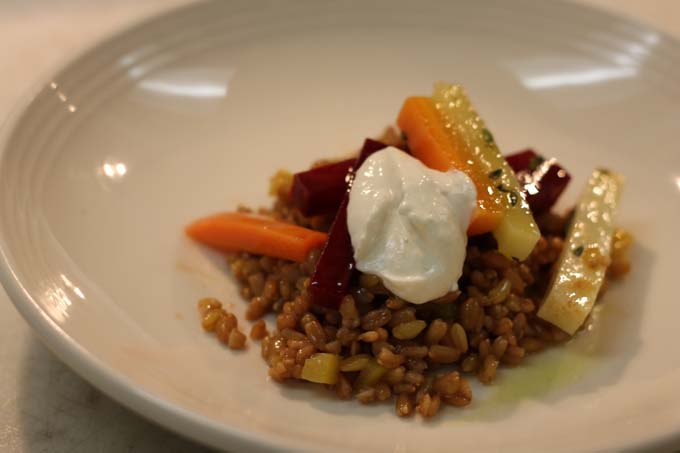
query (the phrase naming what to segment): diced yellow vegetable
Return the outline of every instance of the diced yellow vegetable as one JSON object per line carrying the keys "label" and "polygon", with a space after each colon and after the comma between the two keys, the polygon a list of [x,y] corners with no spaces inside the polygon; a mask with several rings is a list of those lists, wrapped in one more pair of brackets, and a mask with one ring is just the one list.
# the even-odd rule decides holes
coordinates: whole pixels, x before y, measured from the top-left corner
{"label": "diced yellow vegetable", "polygon": [[337,354],[323,353],[317,353],[305,360],[301,375],[302,379],[312,382],[324,384],[335,384],[338,379],[340,363],[340,358]]}
{"label": "diced yellow vegetable", "polygon": [[606,170],[595,170],[589,179],[586,189],[575,211],[571,226],[544,302],[538,312],[539,317],[555,325],[566,332],[573,335],[583,323],[592,309],[605,276],[610,257],[614,231],[613,220],[622,188],[622,179],[620,175]]}
{"label": "diced yellow vegetable", "polygon": [[[498,250],[504,255],[510,258],[515,258],[522,260],[527,258],[540,238],[540,232],[534,220],[529,207],[522,193],[519,197],[519,202],[522,206],[518,208],[512,208],[508,210],[496,229],[492,232],[498,244]],[[527,217],[527,213],[532,218]]]}
{"label": "diced yellow vegetable", "polygon": [[387,369],[380,365],[375,359],[371,359],[361,371],[358,376],[354,384],[354,389],[359,389],[367,387],[372,386],[378,383],[383,376],[387,371]]}
{"label": "diced yellow vegetable", "polygon": [[478,114],[461,86],[440,82],[435,85],[432,98],[438,111],[446,123],[449,137],[457,148],[463,149],[490,178],[493,184],[486,188],[493,197],[499,201],[505,212],[499,224],[493,232],[498,243],[499,251],[507,256],[523,260],[529,255],[540,237],[540,232],[535,222],[529,206],[525,199],[514,172],[500,152],[492,135]]}
{"label": "diced yellow vegetable", "polygon": [[358,354],[346,358],[341,361],[340,366],[340,371],[345,372],[351,372],[360,371],[365,368],[371,359],[371,357],[367,354]]}

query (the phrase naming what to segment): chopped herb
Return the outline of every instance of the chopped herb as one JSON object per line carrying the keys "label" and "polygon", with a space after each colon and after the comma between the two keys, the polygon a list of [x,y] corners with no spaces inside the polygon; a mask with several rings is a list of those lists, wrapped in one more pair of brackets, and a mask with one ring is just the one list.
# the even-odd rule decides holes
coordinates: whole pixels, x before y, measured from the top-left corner
{"label": "chopped herb", "polygon": [[537,156],[532,157],[529,163],[529,167],[532,172],[536,170],[545,160],[542,156],[538,155],[535,155]]}
{"label": "chopped herb", "polygon": [[502,174],[502,169],[500,168],[490,172],[488,176],[493,179],[495,179],[499,178]]}
{"label": "chopped herb", "polygon": [[490,131],[488,129],[484,128],[482,130],[482,134],[485,141],[490,145],[494,143],[494,138]]}
{"label": "chopped herb", "polygon": [[516,192],[512,190],[507,188],[504,184],[498,184],[496,187],[499,191],[508,194],[508,197],[510,204],[515,207],[519,200],[518,196]]}
{"label": "chopped herb", "polygon": [[575,256],[579,257],[583,254],[584,250],[584,248],[583,246],[579,246],[575,248],[571,251],[573,252]]}
{"label": "chopped herb", "polygon": [[402,140],[407,141],[408,139],[406,132],[402,131],[401,134],[401,136]]}

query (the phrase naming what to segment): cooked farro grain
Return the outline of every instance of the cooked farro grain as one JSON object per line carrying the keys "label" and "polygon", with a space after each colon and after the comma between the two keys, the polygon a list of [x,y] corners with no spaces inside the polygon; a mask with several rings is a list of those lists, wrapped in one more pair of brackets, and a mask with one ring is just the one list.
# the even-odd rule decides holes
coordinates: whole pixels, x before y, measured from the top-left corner
{"label": "cooked farro grain", "polygon": [[409,416],[413,414],[413,402],[412,398],[409,394],[404,393],[397,395],[396,402],[396,411],[397,415],[402,417]]}
{"label": "cooked farro grain", "polygon": [[218,309],[222,308],[222,304],[218,300],[214,298],[205,298],[198,301],[198,309],[201,315],[205,315],[207,311],[215,308]]}
{"label": "cooked farro grain", "polygon": [[389,370],[384,374],[384,379],[388,384],[393,385],[400,383],[404,379],[406,371],[405,367],[399,365],[399,367]]}
{"label": "cooked farro grain", "polygon": [[435,379],[432,384],[432,389],[442,396],[448,397],[453,396],[459,391],[461,384],[461,378],[458,372],[454,371],[440,376]]}
{"label": "cooked farro grain", "polygon": [[352,396],[352,385],[348,379],[344,374],[340,373],[338,378],[338,382],[334,386],[336,394],[340,399],[350,399]]}
{"label": "cooked farro grain", "polygon": [[461,324],[457,323],[453,323],[450,330],[450,334],[454,345],[457,349],[463,353],[466,353],[468,350],[468,344],[467,335],[464,329]]}
{"label": "cooked farro grain", "polygon": [[493,342],[491,347],[491,351],[495,357],[499,358],[503,356],[508,345],[508,340],[502,336],[498,336]]}
{"label": "cooked farro grain", "polygon": [[418,388],[414,385],[406,382],[401,382],[393,386],[394,390],[396,393],[405,394],[412,394],[416,393],[417,389]]}
{"label": "cooked farro grain", "polygon": [[458,360],[461,355],[461,352],[455,348],[441,345],[431,345],[428,354],[428,356],[431,362],[437,364],[447,364],[454,363]]}
{"label": "cooked farro grain", "polygon": [[387,383],[383,382],[379,382],[375,387],[375,396],[378,401],[384,401],[388,399],[392,396],[392,392],[391,388]]}
{"label": "cooked farro grain", "polygon": [[459,388],[455,394],[451,396],[442,396],[443,402],[450,405],[458,407],[463,407],[469,405],[472,399],[472,391],[471,387],[469,383],[466,379],[461,379]]}
{"label": "cooked farro grain", "polygon": [[405,345],[400,348],[399,351],[401,354],[407,358],[418,359],[423,359],[428,355],[429,349],[426,345]]}
{"label": "cooked farro grain", "polygon": [[479,380],[483,383],[486,384],[490,383],[496,376],[496,372],[499,362],[497,358],[492,354],[490,354],[485,357],[480,370],[479,369],[478,376]]}
{"label": "cooked farro grain", "polygon": [[233,329],[237,328],[237,319],[234,315],[230,313],[224,312],[222,317],[217,323],[215,331],[216,335],[221,342],[228,344],[229,337]]}
{"label": "cooked farro grain", "polygon": [[405,357],[400,354],[396,354],[388,348],[382,348],[377,356],[377,360],[380,365],[388,369],[391,369],[399,367],[405,361]]}
{"label": "cooked farro grain", "polygon": [[423,396],[416,407],[416,411],[425,418],[429,418],[434,416],[439,410],[441,402],[439,395],[434,395],[432,396],[428,393]]}
{"label": "cooked farro grain", "polygon": [[[250,331],[251,340],[261,340],[261,354],[269,367],[269,375],[277,382],[300,379],[305,361],[317,353],[334,354],[340,363],[337,379],[331,387],[340,400],[354,398],[365,404],[394,399],[396,414],[403,417],[418,413],[427,418],[435,416],[443,405],[462,407],[472,403],[472,388],[465,376],[475,375],[480,382],[487,384],[494,380],[499,366],[518,366],[526,356],[568,339],[567,334],[538,318],[536,314],[550,278],[551,268],[561,253],[566,218],[551,213],[538,216],[537,221],[543,234],[530,256],[524,262],[508,259],[497,251],[494,239],[489,235],[470,238],[459,289],[426,304],[412,305],[390,293],[376,275],[360,274],[337,310],[312,306],[308,295],[309,279],[319,257],[319,250],[313,251],[305,262],[299,264],[264,256],[255,256],[245,253],[228,255],[227,259],[231,273],[240,286],[240,293],[248,303],[245,318],[255,322]],[[239,329],[236,317],[226,311],[218,300],[206,297],[198,302],[202,326],[231,349],[245,348],[246,337]],[[261,210],[265,215],[318,230],[328,230],[332,218],[304,218],[288,204],[287,194],[291,183],[290,173],[281,172],[272,177],[270,191],[278,197],[271,210]],[[631,270],[627,252],[632,242],[630,235],[621,230],[615,234],[607,276],[612,279],[620,278]],[[598,265],[606,258],[588,250],[587,259]],[[275,329],[268,332],[264,318],[274,312]]]}
{"label": "cooked farro grain", "polygon": [[386,300],[385,306],[391,310],[395,311],[405,307],[407,304],[405,301],[395,296],[396,297],[391,297]]}
{"label": "cooked farro grain", "polygon": [[270,332],[267,332],[267,326],[264,322],[264,320],[260,319],[250,328],[250,340],[260,340],[267,336]]}
{"label": "cooked farro grain", "polygon": [[478,369],[479,365],[479,357],[475,354],[471,354],[466,356],[464,360],[462,361],[461,366],[462,371],[469,373],[473,373]]}
{"label": "cooked farro grain", "polygon": [[393,328],[400,324],[416,320],[415,307],[409,306],[400,309],[396,309],[393,313],[390,321],[389,326]]}
{"label": "cooked farro grain", "polygon": [[373,403],[376,399],[376,392],[375,388],[370,387],[364,388],[358,391],[355,396],[358,401],[364,404]]}
{"label": "cooked farro grain", "polygon": [[404,322],[399,324],[392,328],[392,333],[395,338],[401,340],[410,340],[416,337],[424,330],[427,325],[425,321],[421,320],[414,320],[412,321]]}
{"label": "cooked farro grain", "polygon": [[434,345],[438,343],[446,334],[448,327],[444,321],[440,319],[434,319],[430,324],[425,334],[424,340],[425,344],[430,345]]}
{"label": "cooked farro grain", "polygon": [[235,327],[230,333],[227,343],[230,349],[244,349],[246,341],[246,336]]}
{"label": "cooked farro grain", "polygon": [[217,323],[222,317],[222,310],[218,308],[214,308],[207,311],[204,313],[202,321],[202,327],[207,331],[214,331]]}
{"label": "cooked farro grain", "polygon": [[374,310],[372,310],[365,314],[361,319],[361,328],[366,331],[374,330],[385,325],[389,323],[392,315],[390,310],[385,307]]}

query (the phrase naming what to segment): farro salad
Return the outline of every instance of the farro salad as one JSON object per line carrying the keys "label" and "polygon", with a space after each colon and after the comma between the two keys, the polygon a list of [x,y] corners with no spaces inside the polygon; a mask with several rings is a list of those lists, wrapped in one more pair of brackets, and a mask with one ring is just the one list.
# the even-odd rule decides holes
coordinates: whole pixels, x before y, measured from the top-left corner
{"label": "farro salad", "polygon": [[[633,238],[613,224],[623,181],[618,174],[601,168],[593,171],[574,209],[559,215],[552,208],[570,181],[570,174],[553,159],[545,159],[531,149],[503,156],[488,128],[479,116],[461,86],[437,82],[430,97],[407,97],[396,121],[401,132],[389,127],[379,140],[366,139],[359,153],[349,159],[320,161],[300,173],[278,172],[269,181],[274,206],[253,211],[245,207],[197,220],[185,229],[191,238],[226,253],[230,269],[247,304],[246,319],[251,322],[250,339],[258,341],[271,378],[278,382],[301,380],[324,385],[342,399],[355,399],[365,404],[392,400],[398,416],[435,416],[443,406],[467,407],[473,398],[469,378],[491,384],[499,366],[519,366],[527,355],[566,342],[584,326],[597,299],[604,293],[610,281],[623,277],[631,270],[627,254]],[[247,340],[242,324],[213,297],[198,301],[203,327],[232,349],[245,348]],[[275,325],[269,329],[264,319],[272,312]]]}

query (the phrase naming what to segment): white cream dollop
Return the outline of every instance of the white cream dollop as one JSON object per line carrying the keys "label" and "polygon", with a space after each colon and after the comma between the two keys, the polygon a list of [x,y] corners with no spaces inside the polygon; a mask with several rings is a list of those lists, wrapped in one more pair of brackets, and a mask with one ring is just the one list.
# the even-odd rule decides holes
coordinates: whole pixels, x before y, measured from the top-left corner
{"label": "white cream dollop", "polygon": [[419,304],[438,298],[458,288],[457,282],[461,275],[466,252],[467,236],[466,232],[476,201],[476,189],[467,175],[457,170],[442,172],[430,169],[413,157],[393,146],[372,154],[357,171],[350,193],[347,215],[347,222],[357,267],[360,271],[380,276],[386,288],[408,302]]}

